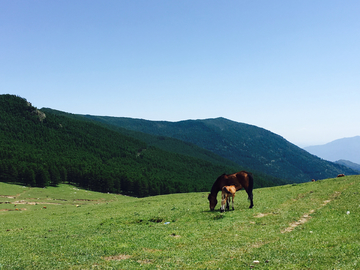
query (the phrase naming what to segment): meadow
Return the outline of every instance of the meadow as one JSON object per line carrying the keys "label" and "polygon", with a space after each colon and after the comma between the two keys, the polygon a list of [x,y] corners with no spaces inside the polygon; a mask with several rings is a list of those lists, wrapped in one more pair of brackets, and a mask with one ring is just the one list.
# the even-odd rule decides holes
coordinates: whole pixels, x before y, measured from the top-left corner
{"label": "meadow", "polygon": [[360,202],[360,176],[348,176],[343,178],[329,179],[307,183],[264,188],[254,190],[254,208],[249,209],[246,193],[242,191],[237,192],[235,199],[235,210],[223,213],[219,212],[220,202],[214,212],[210,212],[206,193],[193,193],[164,195],[142,198],[136,198],[121,195],[93,192],[62,184],[57,187],[33,188],[0,183],[0,269],[264,269],[360,269],[360,243],[359,224]]}

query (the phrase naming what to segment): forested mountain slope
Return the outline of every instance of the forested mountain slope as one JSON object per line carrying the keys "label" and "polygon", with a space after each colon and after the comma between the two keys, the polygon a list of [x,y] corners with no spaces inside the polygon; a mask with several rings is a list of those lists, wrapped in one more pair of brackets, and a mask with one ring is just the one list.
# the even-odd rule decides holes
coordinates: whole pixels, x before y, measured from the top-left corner
{"label": "forested mountain slope", "polygon": [[354,163],[350,161],[341,159],[339,160],[338,160],[334,163],[340,164],[353,169],[354,170],[358,171],[360,174],[360,164]]}
{"label": "forested mountain slope", "polygon": [[314,179],[321,179],[333,177],[340,173],[351,174],[356,174],[358,172],[344,166],[323,160],[290,143],[280,136],[264,129],[251,125],[239,123],[222,118],[199,120],[189,120],[177,122],[153,121],[138,119],[115,117],[93,116],[87,115],[88,118],[125,128],[159,136],[167,136],[195,144],[216,154],[233,161],[241,166],[283,179],[293,182],[304,182]]}
{"label": "forested mountain slope", "polygon": [[[113,192],[139,196],[144,196],[179,192],[208,191],[218,175],[227,172],[233,172],[241,168],[217,164],[189,156],[182,155],[162,150],[137,139],[127,136],[98,124],[51,113],[43,113],[35,108],[23,98],[11,95],[0,95],[0,181],[15,182],[27,185],[44,187],[48,185],[56,185],[61,182],[68,182],[88,189],[105,192]],[[262,177],[255,175],[256,187],[274,185]]]}
{"label": "forested mountain slope", "polygon": [[126,136],[137,139],[145,143],[149,146],[154,146],[163,150],[176,153],[183,155],[190,156],[224,166],[239,167],[239,165],[232,161],[224,158],[210,151],[200,147],[194,144],[170,137],[154,135],[123,128],[104,122],[100,122],[96,120],[93,120],[87,116],[78,115],[64,112],[56,110],[49,108],[42,108],[41,111],[47,114],[55,114],[61,116],[63,116],[82,121],[89,121],[93,123],[100,124],[104,127],[120,133]]}
{"label": "forested mountain slope", "polygon": [[[113,125],[106,122],[95,120],[88,116],[85,116],[67,113],[49,108],[43,108],[40,110],[48,114],[52,114],[82,121],[91,121],[89,122],[100,124],[104,127],[120,133],[126,136],[137,139],[146,143],[148,147],[153,146],[161,149],[167,152],[188,156],[222,166],[228,169],[223,173],[232,173],[241,170],[248,170],[248,168],[241,166],[233,161],[222,157],[210,151],[200,147],[192,143],[170,137],[145,133],[119,127],[120,126]],[[252,171],[256,176],[258,182],[257,186],[263,186],[282,185],[288,183],[284,180],[274,176],[268,175],[260,171],[252,170]]]}

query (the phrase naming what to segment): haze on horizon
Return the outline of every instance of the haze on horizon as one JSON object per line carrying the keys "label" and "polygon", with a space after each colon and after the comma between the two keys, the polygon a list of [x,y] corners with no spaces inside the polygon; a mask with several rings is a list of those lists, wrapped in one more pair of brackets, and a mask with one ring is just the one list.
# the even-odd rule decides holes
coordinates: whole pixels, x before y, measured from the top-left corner
{"label": "haze on horizon", "polygon": [[231,120],[261,127],[271,131],[300,146],[323,144],[340,138],[360,135],[360,107],[357,103],[360,99],[360,1],[319,0],[271,1],[234,1],[230,2],[208,1],[144,1],[106,1],[80,0],[76,1],[0,1],[0,94],[13,94],[22,96],[38,108],[46,107],[73,113],[138,118],[171,121],[224,117]]}

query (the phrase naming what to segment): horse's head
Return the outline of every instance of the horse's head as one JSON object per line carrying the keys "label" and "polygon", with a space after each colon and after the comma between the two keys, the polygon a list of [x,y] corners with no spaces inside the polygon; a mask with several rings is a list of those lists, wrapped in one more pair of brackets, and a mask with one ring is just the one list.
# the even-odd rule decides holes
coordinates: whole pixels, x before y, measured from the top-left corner
{"label": "horse's head", "polygon": [[215,195],[214,197],[211,193],[210,195],[209,193],[208,198],[210,205],[210,210],[213,211],[217,203],[217,200]]}

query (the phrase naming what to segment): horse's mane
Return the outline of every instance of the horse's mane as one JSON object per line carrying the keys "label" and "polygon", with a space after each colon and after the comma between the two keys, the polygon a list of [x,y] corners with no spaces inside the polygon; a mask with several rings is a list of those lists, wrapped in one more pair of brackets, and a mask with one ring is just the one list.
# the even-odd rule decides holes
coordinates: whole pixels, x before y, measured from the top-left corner
{"label": "horse's mane", "polygon": [[214,183],[211,189],[210,193],[213,194],[217,194],[217,192],[222,188],[220,187],[219,189],[218,185],[219,181],[225,176],[227,175],[224,173],[218,177]]}

